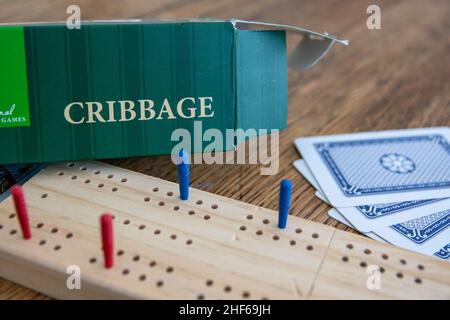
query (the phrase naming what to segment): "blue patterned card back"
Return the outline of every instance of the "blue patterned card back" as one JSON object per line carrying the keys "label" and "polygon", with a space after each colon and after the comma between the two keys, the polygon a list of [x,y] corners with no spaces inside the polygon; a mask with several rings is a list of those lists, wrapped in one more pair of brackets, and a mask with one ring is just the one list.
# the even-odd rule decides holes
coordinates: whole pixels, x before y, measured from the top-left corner
{"label": "blue patterned card back", "polygon": [[350,197],[365,195],[379,195],[388,193],[414,191],[430,190],[450,187],[450,143],[441,135],[435,134],[433,135],[422,135],[403,137],[318,143],[313,144],[336,182],[340,187],[345,196]]}

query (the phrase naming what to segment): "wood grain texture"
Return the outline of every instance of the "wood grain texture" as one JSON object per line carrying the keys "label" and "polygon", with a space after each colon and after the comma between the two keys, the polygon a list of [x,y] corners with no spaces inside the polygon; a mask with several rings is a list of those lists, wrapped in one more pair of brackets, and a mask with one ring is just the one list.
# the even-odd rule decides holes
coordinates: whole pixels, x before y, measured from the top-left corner
{"label": "wood grain texture", "polygon": [[[260,176],[259,165],[197,165],[192,168],[192,182],[194,187],[270,209],[277,209],[277,186],[281,178],[290,178],[294,182],[292,214],[347,230],[346,227],[327,216],[328,206],[315,197],[313,188],[299,175],[291,165],[299,156],[292,143],[295,138],[302,136],[377,130],[450,125],[450,91],[448,53],[450,48],[449,27],[450,3],[445,0],[424,1],[420,0],[379,1],[359,0],[350,1],[328,0],[310,1],[288,0],[273,1],[265,0],[202,0],[194,1],[174,0],[158,1],[135,0],[123,1],[89,0],[82,1],[66,0],[57,1],[43,0],[24,1],[0,0],[0,22],[50,21],[65,20],[66,16],[65,10],[68,4],[80,4],[83,19],[141,18],[146,19],[171,19],[202,16],[259,20],[308,26],[318,31],[326,31],[352,41],[350,46],[345,48],[337,46],[314,68],[304,73],[289,72],[289,96],[288,129],[280,134],[280,170],[276,176]],[[176,181],[176,174],[167,156],[110,160],[106,162],[125,168],[172,181]],[[366,28],[366,9],[369,4],[379,4],[382,11],[382,30],[371,31]],[[37,298],[36,294],[0,280],[1,298]],[[288,36],[288,48],[293,48],[296,38]]]}
{"label": "wood grain texture", "polygon": [[[125,299],[307,299],[311,298],[364,299],[408,298],[413,299],[450,299],[450,269],[448,263],[439,259],[410,252],[325,225],[296,217],[290,217],[286,230],[277,228],[277,212],[192,188],[187,202],[178,198],[178,184],[92,161],[61,163],[49,166],[25,184],[24,189],[27,198],[32,238],[24,241],[19,230],[11,196],[0,204],[0,276],[59,299]],[[104,211],[113,215],[115,263],[111,269],[104,269],[99,230],[100,216]],[[367,268],[370,264],[380,266],[381,287],[377,290],[367,289]],[[81,290],[68,290],[66,286],[68,275],[67,268],[74,265],[81,269]]]}

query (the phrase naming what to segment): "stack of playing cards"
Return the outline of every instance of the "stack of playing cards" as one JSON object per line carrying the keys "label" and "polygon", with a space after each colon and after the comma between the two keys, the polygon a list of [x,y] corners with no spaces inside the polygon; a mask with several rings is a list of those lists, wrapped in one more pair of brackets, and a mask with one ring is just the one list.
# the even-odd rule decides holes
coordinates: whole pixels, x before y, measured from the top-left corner
{"label": "stack of playing cards", "polygon": [[434,255],[443,259],[449,259],[450,255],[450,127],[441,128],[413,129],[300,138],[296,140],[295,144],[303,159],[295,161],[294,165],[316,190],[316,196],[334,207],[328,212],[331,217],[355,229],[376,240],[388,242],[394,245],[425,254]]}

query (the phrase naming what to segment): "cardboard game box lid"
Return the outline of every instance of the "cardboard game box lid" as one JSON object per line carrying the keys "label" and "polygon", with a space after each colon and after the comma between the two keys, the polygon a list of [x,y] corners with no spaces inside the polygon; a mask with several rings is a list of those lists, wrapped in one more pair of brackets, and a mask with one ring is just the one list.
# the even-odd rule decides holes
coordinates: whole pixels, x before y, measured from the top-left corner
{"label": "cardboard game box lid", "polygon": [[[16,25],[0,25],[0,164],[110,158],[150,155],[170,154],[180,138],[177,129],[193,134],[199,130],[215,129],[223,133],[228,129],[284,129],[286,125],[287,101],[287,72],[285,31],[297,32],[302,36],[298,47],[290,54],[289,65],[299,69],[307,69],[321,59],[334,43],[348,44],[328,34],[320,34],[298,27],[239,20],[222,20],[202,19],[177,21],[84,21],[79,29],[69,29],[65,23],[36,23]],[[203,150],[207,142],[196,145],[191,141],[187,149],[195,152]],[[225,141],[221,150],[230,150],[240,141]]]}

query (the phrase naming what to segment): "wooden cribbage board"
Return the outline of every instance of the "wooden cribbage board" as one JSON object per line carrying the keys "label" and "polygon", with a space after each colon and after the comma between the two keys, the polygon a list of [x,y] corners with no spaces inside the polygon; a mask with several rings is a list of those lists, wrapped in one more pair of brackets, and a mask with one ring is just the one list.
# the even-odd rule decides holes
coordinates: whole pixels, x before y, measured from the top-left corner
{"label": "wooden cribbage board", "polygon": [[[291,216],[286,230],[277,229],[277,212],[191,188],[189,201],[181,201],[178,197],[178,184],[132,172],[98,162],[74,162],[51,165],[24,185],[33,237],[26,241],[22,239],[11,196],[0,205],[0,276],[56,298],[71,298],[218,299],[282,299],[335,298],[339,299],[426,298],[450,299],[450,263],[435,258],[417,254],[317,223]],[[99,230],[99,217],[104,211],[114,215],[115,249],[115,263],[112,269],[104,269]],[[81,290],[68,290],[66,286],[68,265],[78,265],[81,270]],[[368,276],[366,266],[375,264],[382,270],[380,290],[369,290],[366,284]]]}

